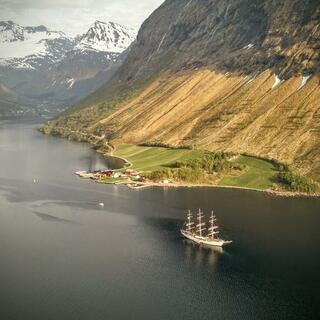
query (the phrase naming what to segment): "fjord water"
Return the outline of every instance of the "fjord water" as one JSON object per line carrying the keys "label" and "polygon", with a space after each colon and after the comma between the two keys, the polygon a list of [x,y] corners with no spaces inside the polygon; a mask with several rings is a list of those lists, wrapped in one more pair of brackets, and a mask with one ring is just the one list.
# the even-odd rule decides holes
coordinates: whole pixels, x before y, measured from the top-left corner
{"label": "fjord water", "polygon": [[[100,319],[315,319],[319,317],[320,249],[320,199],[289,199],[272,197],[261,193],[227,189],[193,188],[166,189],[156,188],[132,191],[125,187],[101,185],[75,177],[73,171],[105,166],[104,159],[87,145],[41,135],[36,129],[40,124],[36,121],[0,121],[0,128],[0,310],[0,319],[8,320],[25,319],[93,320]],[[212,207],[218,217],[224,238],[235,240],[232,245],[221,251],[195,245],[181,238],[179,232],[187,207],[196,210],[199,206],[208,213]],[[105,202],[104,208],[99,207],[98,202]]]}

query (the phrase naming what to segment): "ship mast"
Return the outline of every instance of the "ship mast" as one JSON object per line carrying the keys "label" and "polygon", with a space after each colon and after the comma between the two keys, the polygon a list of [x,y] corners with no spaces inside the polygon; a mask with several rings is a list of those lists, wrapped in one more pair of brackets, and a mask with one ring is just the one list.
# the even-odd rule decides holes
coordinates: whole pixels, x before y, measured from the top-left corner
{"label": "ship mast", "polygon": [[191,212],[190,211],[189,209],[188,211],[187,217],[186,230],[188,232],[192,232],[192,231],[194,228],[194,222],[192,222],[192,218],[193,216]]}
{"label": "ship mast", "polygon": [[200,209],[199,208],[199,212],[197,216],[198,224],[196,225],[197,229],[196,231],[197,231],[200,237],[202,237],[202,233],[205,229],[205,222],[202,222],[202,219],[204,216]]}
{"label": "ship mast", "polygon": [[208,237],[212,240],[214,240],[219,233],[218,228],[218,226],[216,224],[216,217],[213,213],[213,211],[211,211],[211,215],[209,220],[210,226],[208,229]]}

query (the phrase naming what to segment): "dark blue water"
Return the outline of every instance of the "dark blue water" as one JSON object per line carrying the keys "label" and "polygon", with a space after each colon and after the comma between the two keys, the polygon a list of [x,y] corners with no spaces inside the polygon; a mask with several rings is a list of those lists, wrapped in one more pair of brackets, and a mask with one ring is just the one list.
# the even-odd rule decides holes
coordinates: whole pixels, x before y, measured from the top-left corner
{"label": "dark blue water", "polygon": [[[197,188],[129,190],[125,187],[100,185],[76,178],[74,171],[105,166],[104,160],[86,145],[42,135],[35,130],[38,124],[32,121],[17,122],[1,121],[0,126],[0,320],[29,319],[79,320],[116,319],[319,319],[320,259],[320,201],[316,199],[283,199],[249,191]],[[223,237],[234,240],[234,244],[221,251],[195,245],[181,238],[179,232],[187,208],[196,209],[200,207],[208,212],[212,207],[219,218]],[[97,206],[100,201],[105,203],[104,209]]]}

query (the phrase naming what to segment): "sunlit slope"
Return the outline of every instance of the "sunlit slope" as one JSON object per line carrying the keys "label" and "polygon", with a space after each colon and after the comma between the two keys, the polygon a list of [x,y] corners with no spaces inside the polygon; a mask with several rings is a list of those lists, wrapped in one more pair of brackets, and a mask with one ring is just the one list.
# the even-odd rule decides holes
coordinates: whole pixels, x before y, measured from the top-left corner
{"label": "sunlit slope", "polygon": [[91,126],[90,130],[98,129],[112,132],[113,139],[129,143],[138,143],[148,141],[159,141],[176,145],[182,144],[193,145],[197,148],[213,150],[227,150],[271,157],[290,163],[294,162],[301,172],[320,178],[320,88],[318,75],[311,77],[301,89],[302,77],[298,76],[282,82],[274,89],[275,79],[274,74],[268,70],[254,79],[243,76],[230,76],[206,70],[194,72],[188,72],[173,75],[163,83],[160,77],[134,98],[122,104],[117,111]]}
{"label": "sunlit slope", "polygon": [[80,103],[74,106],[48,125],[43,131],[70,137],[70,133],[81,136],[81,132],[103,136],[108,140],[120,143],[161,142],[174,145],[193,145],[197,149],[232,151],[270,157],[292,164],[302,172],[320,180],[319,116],[319,98],[320,52],[319,48],[320,26],[319,21],[320,5],[318,0],[310,0],[303,2],[299,0],[191,0],[166,0],[143,24],[126,60],[111,80]]}

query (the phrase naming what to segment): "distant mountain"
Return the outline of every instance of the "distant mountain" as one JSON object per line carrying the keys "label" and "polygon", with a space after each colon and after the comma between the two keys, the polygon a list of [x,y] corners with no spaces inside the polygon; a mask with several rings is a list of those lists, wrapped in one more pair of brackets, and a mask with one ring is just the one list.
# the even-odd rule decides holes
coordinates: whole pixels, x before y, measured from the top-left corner
{"label": "distant mountain", "polygon": [[107,23],[96,21],[85,34],[79,35],[73,38],[60,31],[51,31],[46,26],[24,27],[10,21],[1,21],[0,26],[0,81],[13,90],[19,95],[32,101],[35,105],[58,106],[67,106],[79,100],[100,86],[113,75],[114,71],[118,68],[123,58],[119,57],[130,45],[134,40],[136,35],[134,30],[112,22]]}
{"label": "distant mountain", "polygon": [[30,109],[31,105],[29,101],[25,100],[23,100],[12,90],[8,88],[3,84],[0,83],[0,116],[30,115]]}
{"label": "distant mountain", "polygon": [[47,129],[54,128],[55,133],[62,127],[62,135],[67,135],[67,130],[81,130],[103,134],[114,143],[120,142],[131,143],[155,142],[179,146],[188,145],[198,149],[231,151],[278,159],[292,165],[300,172],[320,181],[320,11],[320,0],[167,0],[144,22],[126,60],[110,81],[50,124]]}
{"label": "distant mountain", "polygon": [[[50,67],[51,82],[53,86],[59,94],[67,89],[66,96],[71,97],[69,103],[73,103],[71,95],[76,95],[78,99],[86,96],[90,92],[99,87],[112,76],[123,60],[124,52],[130,45],[135,38],[136,34],[133,30],[112,22],[107,23],[96,21],[88,32],[76,38],[72,49],[65,54],[64,57]],[[87,89],[83,88],[87,85]]]}
{"label": "distant mountain", "polygon": [[61,59],[64,55],[74,47],[74,39],[67,37],[63,32],[57,31],[49,31],[45,26],[29,27],[23,27],[11,21],[3,22],[0,22],[0,65],[2,65],[18,69],[34,69],[46,66]]}
{"label": "distant mountain", "polygon": [[125,27],[119,24],[112,22],[104,23],[106,22],[96,21],[90,29],[83,35],[79,39],[75,47],[77,49],[83,51],[92,51],[116,53],[120,53],[127,49],[135,38],[136,34],[134,30],[130,28]]}

